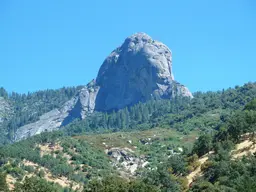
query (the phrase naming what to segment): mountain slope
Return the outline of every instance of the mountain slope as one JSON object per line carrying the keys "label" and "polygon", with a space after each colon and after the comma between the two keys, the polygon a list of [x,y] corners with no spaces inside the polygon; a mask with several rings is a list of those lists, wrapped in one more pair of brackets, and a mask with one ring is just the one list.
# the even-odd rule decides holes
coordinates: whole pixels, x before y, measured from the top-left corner
{"label": "mountain slope", "polygon": [[54,109],[58,110],[66,102],[74,97],[81,88],[82,87],[65,87],[63,88],[54,90],[50,90],[38,91],[33,93],[23,94],[19,94],[14,92],[8,95],[8,94],[2,87],[0,90],[0,95],[4,96],[0,98],[0,118],[3,120],[0,124],[0,131],[2,132],[1,137],[6,137],[0,140],[0,145],[14,139],[16,131],[21,127],[27,124],[32,123],[38,121],[40,116]]}
{"label": "mountain slope", "polygon": [[[79,135],[72,137],[67,136],[69,132],[65,132],[65,128],[61,131],[40,134],[25,140],[6,146],[0,147],[0,180],[2,173],[7,173],[7,179],[22,184],[25,175],[39,177],[44,180],[52,181],[66,187],[70,184],[73,189],[77,186],[82,190],[83,184],[87,191],[92,191],[93,186],[102,186],[125,185],[129,182],[125,179],[130,178],[130,184],[142,187],[150,186],[159,190],[148,189],[144,191],[188,191],[188,184],[194,179],[193,174],[202,170],[204,174],[196,179],[190,187],[190,191],[202,191],[206,189],[213,191],[240,191],[244,186],[248,189],[254,189],[255,168],[255,153],[246,158],[234,160],[232,154],[240,156],[247,153],[247,151],[255,152],[255,147],[251,148],[253,141],[242,142],[244,138],[240,135],[254,135],[245,133],[255,132],[256,115],[255,94],[256,88],[255,84],[249,83],[241,87],[220,92],[202,93],[195,94],[195,98],[182,101],[178,99],[172,102],[166,100],[152,101],[142,104],[138,104],[130,108],[130,123],[143,129],[147,124],[140,124],[146,116],[142,117],[137,122],[136,118],[148,111],[150,115],[152,126],[159,126],[164,128],[155,128],[139,131],[129,131],[124,128],[122,132],[112,132],[111,128],[104,127],[109,133],[97,134],[97,128],[104,125],[104,118],[100,119],[97,113],[87,118],[92,129],[94,128],[94,133],[83,135],[82,129],[86,124],[86,120],[78,121],[85,124],[80,127],[76,124],[68,128]],[[112,127],[115,123],[111,125],[114,115],[122,123],[122,111],[127,111],[127,109],[103,115]],[[211,151],[215,152],[205,158],[205,154]],[[109,182],[109,176],[113,177],[113,181]],[[237,143],[238,149],[233,150]],[[133,121],[133,115],[138,115]],[[180,130],[180,126],[186,130]],[[248,148],[240,148],[245,146]]]}
{"label": "mountain slope", "polygon": [[[255,143],[256,137],[255,137],[251,135],[251,138],[248,134],[248,137],[244,137],[240,142],[235,145],[235,149],[230,152],[231,156],[231,159],[234,160],[244,157],[254,155],[252,154],[256,153],[256,147]],[[215,152],[211,151],[209,153],[203,156],[198,159],[199,164],[197,168],[186,176],[186,177],[188,181],[188,186],[190,186],[193,182],[195,180],[199,177],[203,175],[202,167],[205,165],[208,160],[210,155],[214,153]]]}
{"label": "mountain slope", "polygon": [[172,99],[181,96],[192,98],[193,96],[186,87],[174,80],[172,69],[172,54],[168,47],[162,43],[154,40],[145,33],[137,33],[127,38],[123,44],[112,52],[109,57],[106,58],[99,71],[97,78],[81,89],[77,95],[67,102],[59,109],[55,109],[41,116],[39,121],[23,126],[16,132],[14,140],[17,141],[42,132],[55,130],[62,126],[67,125],[75,119],[83,119],[91,113],[95,111],[107,111],[107,112],[124,108],[141,102],[145,102],[152,99]]}

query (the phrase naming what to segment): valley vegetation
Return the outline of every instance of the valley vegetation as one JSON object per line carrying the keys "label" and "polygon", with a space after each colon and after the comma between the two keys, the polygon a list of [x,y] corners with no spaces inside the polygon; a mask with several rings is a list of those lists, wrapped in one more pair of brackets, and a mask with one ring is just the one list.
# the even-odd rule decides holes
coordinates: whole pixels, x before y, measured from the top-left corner
{"label": "valley vegetation", "polygon": [[[165,100],[154,100],[108,113],[94,113],[84,120],[76,120],[59,131],[37,135],[26,140],[12,144],[8,144],[11,140],[13,129],[9,124],[13,122],[15,129],[19,128],[16,117],[10,115],[2,125],[1,130],[6,137],[2,137],[2,144],[6,144],[0,148],[0,191],[49,191],[102,191],[107,192],[118,191],[122,192],[139,191],[215,191],[256,191],[255,178],[256,157],[254,153],[249,154],[250,149],[244,149],[244,156],[234,158],[235,145],[242,143],[246,139],[254,144],[255,140],[256,118],[256,83],[248,83],[243,86],[217,92],[195,93],[193,99],[177,98],[171,101]],[[149,163],[146,167],[137,170],[135,175],[128,177],[120,177],[120,169],[111,165],[112,159],[104,151],[107,147],[103,144],[103,139],[110,139],[107,144],[116,147],[134,147],[134,155],[139,157],[143,156]],[[76,88],[64,97],[63,102],[57,99],[55,103],[50,103],[46,109],[40,109],[45,112],[59,105],[75,94]],[[200,167],[200,174],[193,178],[192,182],[188,181],[187,176]],[[13,96],[9,96],[2,90],[0,94],[10,102],[16,102]],[[27,109],[29,114],[34,114],[33,110],[37,111],[36,108]],[[7,181],[11,176],[13,180],[12,187]],[[207,156],[207,161],[200,163],[201,158]],[[56,180],[65,180],[65,186]],[[20,105],[27,104],[25,99]],[[36,120],[32,117],[31,122]],[[162,134],[156,135],[163,130]],[[24,123],[30,120],[24,120]]]}

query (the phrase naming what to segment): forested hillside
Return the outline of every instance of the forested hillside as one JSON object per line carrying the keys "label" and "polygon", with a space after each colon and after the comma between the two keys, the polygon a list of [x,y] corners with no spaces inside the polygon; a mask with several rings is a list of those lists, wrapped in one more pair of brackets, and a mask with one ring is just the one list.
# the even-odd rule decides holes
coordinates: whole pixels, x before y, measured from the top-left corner
{"label": "forested hillside", "polygon": [[186,133],[195,129],[199,129],[203,131],[215,129],[221,125],[221,123],[227,120],[231,114],[237,110],[242,109],[246,103],[251,101],[256,95],[256,83],[248,83],[243,86],[232,88],[225,90],[214,92],[208,92],[204,93],[200,92],[194,93],[194,98],[192,99],[184,97],[178,98],[171,100],[154,100],[144,103],[140,103],[136,105],[110,113],[100,113],[98,112],[93,114],[89,117],[82,121],[76,121],[67,126],[64,130],[68,135],[79,134],[82,132],[94,132],[115,131],[136,129],[139,130],[143,130],[155,127],[173,128],[179,131]]}
{"label": "forested hillside", "polygon": [[[69,135],[78,134],[82,132],[99,132],[137,129],[140,130],[159,126],[162,127],[171,127],[184,132],[190,131],[196,128],[204,130],[213,128],[228,116],[232,110],[237,110],[252,99],[256,93],[256,83],[248,83],[243,86],[215,92],[210,92],[202,93],[200,92],[194,93],[194,99],[186,98],[187,97],[173,99],[172,101],[166,100],[153,100],[113,112],[105,113],[96,112],[82,121],[77,120],[66,127],[66,131]],[[1,95],[10,105],[8,114],[0,125],[1,136],[0,140],[0,144],[9,143],[13,138],[14,134],[18,128],[26,124],[37,121],[39,116],[55,108],[59,108],[76,94],[81,87],[73,87],[71,88],[64,88],[57,90],[49,90],[26,94],[19,94],[15,93],[9,94],[2,88]]]}
{"label": "forested hillside", "polygon": [[[0,150],[0,173],[0,189],[7,191],[9,189],[17,191],[32,191],[36,188],[42,188],[41,192],[48,191],[104,191],[111,192],[118,191],[122,192],[135,191],[238,191],[255,191],[256,187],[254,183],[256,173],[254,168],[256,161],[254,151],[256,151],[254,134],[256,127],[256,83],[248,83],[243,86],[217,92],[195,93],[193,99],[179,98],[172,101],[164,100],[154,100],[109,113],[95,113],[84,120],[76,121],[56,132],[44,133],[14,144],[2,146]],[[188,180],[188,176],[200,167],[201,173],[194,176],[192,181]],[[245,143],[250,143],[249,147],[240,149],[235,147]],[[208,158],[202,163],[201,158]]]}
{"label": "forested hillside", "polygon": [[81,87],[65,87],[60,89],[54,90],[48,90],[25,94],[19,94],[14,92],[9,94],[4,88],[0,88],[0,97],[2,97],[10,104],[10,109],[8,114],[2,114],[4,117],[3,121],[0,125],[0,132],[1,134],[0,145],[8,142],[12,140],[14,134],[18,128],[26,124],[37,121],[39,117],[43,114],[52,110],[53,109],[61,107],[64,103],[73,97],[78,91]]}

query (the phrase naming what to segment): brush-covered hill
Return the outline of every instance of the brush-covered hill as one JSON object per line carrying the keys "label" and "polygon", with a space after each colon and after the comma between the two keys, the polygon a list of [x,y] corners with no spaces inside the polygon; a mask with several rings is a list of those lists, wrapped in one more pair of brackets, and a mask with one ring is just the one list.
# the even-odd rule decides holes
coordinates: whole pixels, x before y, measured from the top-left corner
{"label": "brush-covered hill", "polygon": [[[49,191],[70,191],[74,190],[83,191],[183,191],[239,191],[243,188],[254,191],[255,187],[253,180],[256,174],[254,173],[255,157],[253,153],[249,154],[254,151],[253,140],[254,136],[256,119],[255,106],[256,83],[248,83],[243,86],[217,92],[195,93],[193,99],[179,98],[175,100],[151,100],[145,103],[141,103],[118,111],[107,113],[100,112],[92,114],[83,120],[75,121],[61,130],[53,132],[47,132],[13,144],[6,145],[0,148],[0,161],[1,169],[0,186],[14,190],[22,189],[30,191],[37,186],[44,186]],[[199,173],[192,177],[192,183],[189,176],[200,168]],[[202,160],[207,154],[207,160],[203,165]],[[251,146],[240,148],[245,143]],[[248,158],[242,158],[243,155],[247,156],[248,151]],[[243,137],[247,134],[251,137]]]}

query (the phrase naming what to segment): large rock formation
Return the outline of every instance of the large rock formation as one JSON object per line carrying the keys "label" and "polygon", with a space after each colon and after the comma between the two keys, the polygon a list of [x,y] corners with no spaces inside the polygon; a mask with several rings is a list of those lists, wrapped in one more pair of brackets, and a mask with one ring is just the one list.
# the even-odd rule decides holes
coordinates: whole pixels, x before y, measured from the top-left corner
{"label": "large rock formation", "polygon": [[16,134],[16,141],[42,132],[46,130],[51,131],[57,129],[61,126],[66,125],[76,118],[85,118],[88,113],[92,113],[94,111],[110,111],[119,109],[133,105],[139,102],[144,102],[150,99],[172,99],[173,97],[180,96],[192,97],[192,95],[186,87],[174,80],[172,69],[172,54],[168,47],[162,43],[154,40],[151,37],[144,33],[137,33],[127,38],[123,44],[112,52],[105,60],[100,69],[97,78],[91,82],[81,90],[79,94],[69,101],[60,109],[56,109],[43,115],[38,122],[32,123],[24,126],[19,129]]}
{"label": "large rock formation", "polygon": [[168,47],[162,43],[154,40],[145,33],[137,33],[126,39],[122,46],[113,51],[106,59],[100,69],[95,83],[100,87],[96,100],[96,110],[102,111],[106,111],[123,108],[126,106],[132,105],[138,103],[139,101],[143,102],[153,98],[159,99],[160,98],[170,99],[176,96],[187,96],[192,97],[192,95],[187,88],[175,81],[172,70],[172,54]]}

